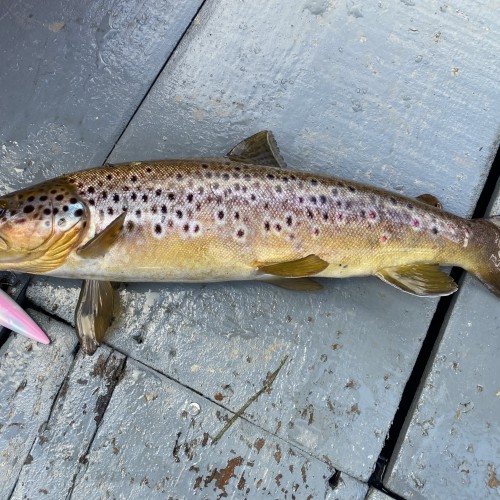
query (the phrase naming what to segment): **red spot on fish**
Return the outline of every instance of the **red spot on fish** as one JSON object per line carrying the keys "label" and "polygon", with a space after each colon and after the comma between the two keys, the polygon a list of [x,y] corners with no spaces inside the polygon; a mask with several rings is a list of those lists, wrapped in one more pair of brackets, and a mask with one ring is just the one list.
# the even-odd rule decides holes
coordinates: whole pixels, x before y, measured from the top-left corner
{"label": "red spot on fish", "polygon": [[417,228],[421,225],[420,224],[419,220],[415,219],[413,219],[412,222],[412,226],[416,228]]}
{"label": "red spot on fish", "polygon": [[371,211],[368,212],[368,214],[369,218],[373,219],[376,218],[376,214],[375,212],[371,210]]}
{"label": "red spot on fish", "polygon": [[388,238],[386,235],[382,235],[379,239],[380,244],[381,243],[383,243],[387,242]]}
{"label": "red spot on fish", "polygon": [[341,213],[337,213],[336,215],[336,219],[340,221],[343,219],[343,214]]}

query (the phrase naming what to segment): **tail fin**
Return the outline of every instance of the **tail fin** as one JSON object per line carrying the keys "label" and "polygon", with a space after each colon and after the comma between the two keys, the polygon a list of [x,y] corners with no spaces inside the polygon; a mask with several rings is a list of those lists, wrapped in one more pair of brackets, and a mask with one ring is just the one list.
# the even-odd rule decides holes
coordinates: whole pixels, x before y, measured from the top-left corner
{"label": "tail fin", "polygon": [[478,277],[488,289],[498,297],[500,297],[500,214],[486,219],[480,219],[476,222],[481,225],[478,236],[477,247],[478,262],[470,271]]}

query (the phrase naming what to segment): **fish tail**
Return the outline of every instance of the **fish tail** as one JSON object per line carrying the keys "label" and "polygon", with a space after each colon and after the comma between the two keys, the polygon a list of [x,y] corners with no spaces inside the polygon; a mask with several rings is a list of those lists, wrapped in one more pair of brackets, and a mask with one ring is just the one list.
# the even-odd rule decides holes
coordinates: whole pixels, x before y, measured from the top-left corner
{"label": "fish tail", "polygon": [[500,298],[500,214],[486,219],[479,219],[474,221],[476,225],[474,233],[475,245],[473,245],[475,257],[469,270],[494,294]]}

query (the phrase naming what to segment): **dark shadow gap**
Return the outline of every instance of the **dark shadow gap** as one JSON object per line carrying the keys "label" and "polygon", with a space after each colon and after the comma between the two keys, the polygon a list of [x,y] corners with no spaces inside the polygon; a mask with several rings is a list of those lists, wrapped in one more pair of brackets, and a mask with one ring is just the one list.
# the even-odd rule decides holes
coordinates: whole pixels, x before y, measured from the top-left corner
{"label": "dark shadow gap", "polygon": [[[454,303],[456,294],[450,296],[442,297],[439,301],[411,374],[403,391],[400,403],[388,432],[384,446],[379,456],[373,473],[369,480],[369,485],[384,492],[388,495],[398,499],[402,498],[387,490],[383,484],[384,476],[388,465],[393,455],[397,451],[398,441],[405,429],[407,421],[419,396],[420,383],[425,375],[426,369],[432,357],[440,333],[446,325]],[[485,216],[500,179],[500,149],[497,153],[491,167],[473,213],[473,218],[481,218]],[[451,275],[457,283],[461,282],[465,273],[461,268],[452,268]]]}

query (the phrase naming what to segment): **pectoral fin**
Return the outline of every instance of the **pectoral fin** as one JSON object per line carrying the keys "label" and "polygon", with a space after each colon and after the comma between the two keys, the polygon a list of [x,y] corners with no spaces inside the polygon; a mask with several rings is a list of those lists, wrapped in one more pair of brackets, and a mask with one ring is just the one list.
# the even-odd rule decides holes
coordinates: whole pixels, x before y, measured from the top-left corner
{"label": "pectoral fin", "polygon": [[80,341],[83,351],[88,355],[92,355],[96,350],[103,338],[113,318],[114,302],[114,292],[111,283],[107,281],[88,280],[84,280],[75,313],[75,322],[77,335]]}
{"label": "pectoral fin", "polygon": [[292,261],[269,264],[258,264],[256,267],[264,273],[287,278],[298,278],[305,277],[317,274],[324,270],[329,264],[314,254],[311,254],[306,257]]}
{"label": "pectoral fin", "polygon": [[236,145],[226,156],[234,161],[274,167],[279,168],[286,168],[286,164],[281,155],[273,134],[269,131],[260,131]]}
{"label": "pectoral fin", "polygon": [[318,291],[323,289],[323,285],[320,283],[310,278],[273,278],[265,281],[265,282],[278,287],[289,290],[296,291],[306,291],[304,292]]}
{"label": "pectoral fin", "polygon": [[124,225],[124,221],[126,216],[126,212],[124,212],[116,218],[102,231],[89,241],[81,248],[76,252],[80,257],[89,259],[98,258],[104,256],[116,240],[121,233]]}
{"label": "pectoral fin", "polygon": [[431,194],[426,194],[428,193],[417,196],[416,199],[422,202],[437,208],[441,209],[444,207],[443,206],[439,199],[433,195]]}
{"label": "pectoral fin", "polygon": [[438,266],[430,264],[422,264],[420,265],[411,265],[399,267],[386,268],[379,271],[376,274],[380,279],[405,292],[419,296],[426,296],[433,297],[450,295],[455,292],[458,288],[456,284],[452,278],[441,270]]}

